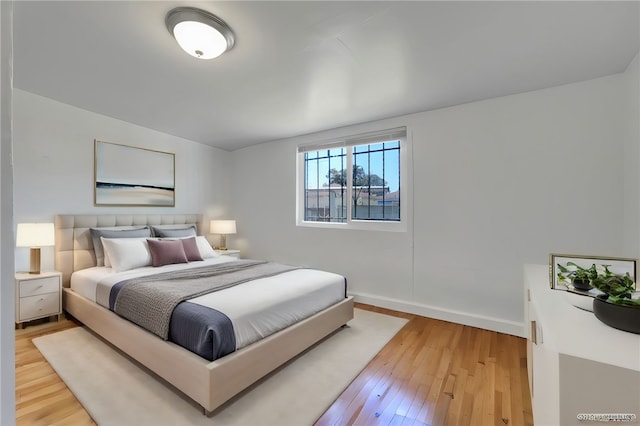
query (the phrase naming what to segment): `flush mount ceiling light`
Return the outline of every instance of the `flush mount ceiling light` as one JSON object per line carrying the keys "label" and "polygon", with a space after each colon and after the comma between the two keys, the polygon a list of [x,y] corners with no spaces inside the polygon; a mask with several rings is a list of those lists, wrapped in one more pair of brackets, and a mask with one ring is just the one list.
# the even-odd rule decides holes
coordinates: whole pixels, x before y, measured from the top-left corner
{"label": "flush mount ceiling light", "polygon": [[200,9],[189,7],[179,7],[173,9],[166,14],[165,23],[168,30],[175,38],[182,49],[192,56],[202,59],[211,59],[219,56],[226,51],[231,49],[234,44],[234,34],[228,25],[222,20],[216,16],[206,11]]}

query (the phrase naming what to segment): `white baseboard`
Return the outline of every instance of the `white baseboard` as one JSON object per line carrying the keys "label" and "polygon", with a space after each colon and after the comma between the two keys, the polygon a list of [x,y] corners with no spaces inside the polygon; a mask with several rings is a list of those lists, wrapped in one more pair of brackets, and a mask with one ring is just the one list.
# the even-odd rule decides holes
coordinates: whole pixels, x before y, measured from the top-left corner
{"label": "white baseboard", "polygon": [[360,293],[348,293],[354,296],[356,302],[357,302],[422,316],[466,325],[521,337],[526,337],[524,329],[524,323],[506,320],[502,319],[446,309],[384,297],[371,295]]}

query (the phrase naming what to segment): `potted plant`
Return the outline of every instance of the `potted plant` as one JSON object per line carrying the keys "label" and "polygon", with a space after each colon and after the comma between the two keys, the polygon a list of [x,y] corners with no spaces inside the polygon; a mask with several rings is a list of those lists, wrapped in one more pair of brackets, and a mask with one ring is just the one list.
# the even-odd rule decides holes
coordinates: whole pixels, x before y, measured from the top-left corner
{"label": "potted plant", "polygon": [[628,306],[640,307],[640,299],[634,297],[636,289],[636,284],[627,272],[625,275],[615,274],[609,270],[609,265],[602,265],[603,271],[598,273],[591,279],[590,284],[605,294],[600,297],[610,303]]}
{"label": "potted plant", "polygon": [[615,274],[609,270],[609,265],[602,265],[598,269],[594,263],[590,268],[583,268],[569,261],[566,268],[558,264],[559,271],[558,275],[559,281],[566,281],[571,278],[573,286],[577,288],[575,279],[583,280],[588,278],[590,287],[595,288],[601,292],[593,301],[593,314],[602,322],[612,327],[633,333],[640,334],[640,292],[636,292],[636,285],[629,273],[623,274]]}
{"label": "potted plant", "polygon": [[591,280],[597,278],[598,274],[595,263],[589,268],[584,268],[573,262],[567,262],[566,267],[557,263],[558,271],[557,275],[558,277],[558,281],[566,283],[570,282],[575,289],[587,291],[592,289]]}

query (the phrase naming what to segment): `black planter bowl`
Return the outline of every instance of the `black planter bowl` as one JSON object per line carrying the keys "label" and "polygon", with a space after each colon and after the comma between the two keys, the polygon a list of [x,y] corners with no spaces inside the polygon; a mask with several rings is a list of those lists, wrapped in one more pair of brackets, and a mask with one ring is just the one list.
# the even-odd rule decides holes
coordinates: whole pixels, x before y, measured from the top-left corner
{"label": "black planter bowl", "polygon": [[610,303],[603,299],[596,297],[593,301],[593,312],[600,321],[614,328],[633,333],[640,334],[640,307],[627,306]]}

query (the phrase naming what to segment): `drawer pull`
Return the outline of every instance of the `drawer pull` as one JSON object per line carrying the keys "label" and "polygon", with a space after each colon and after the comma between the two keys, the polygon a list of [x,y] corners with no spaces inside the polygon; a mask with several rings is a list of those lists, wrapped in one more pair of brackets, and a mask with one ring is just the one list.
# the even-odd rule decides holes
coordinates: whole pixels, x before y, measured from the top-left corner
{"label": "drawer pull", "polygon": [[532,342],[532,343],[537,345],[537,331],[536,322],[537,321],[533,320],[531,321],[530,322],[531,327],[530,332],[530,339]]}

